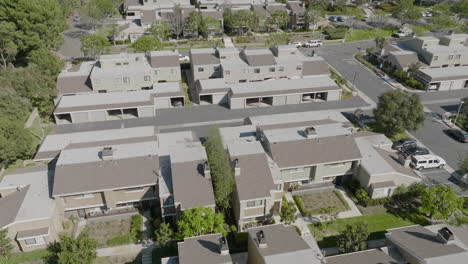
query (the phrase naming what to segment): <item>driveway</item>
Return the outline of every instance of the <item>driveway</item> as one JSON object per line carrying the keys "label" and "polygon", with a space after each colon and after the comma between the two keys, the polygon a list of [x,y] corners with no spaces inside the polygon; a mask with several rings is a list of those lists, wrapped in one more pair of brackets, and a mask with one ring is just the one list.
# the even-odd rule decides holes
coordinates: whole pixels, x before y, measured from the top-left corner
{"label": "driveway", "polygon": [[84,56],[83,52],[81,50],[81,43],[80,38],[88,34],[88,31],[86,30],[81,29],[72,24],[67,30],[62,33],[64,40],[64,44],[60,47],[59,52],[62,55],[67,58],[79,58]]}

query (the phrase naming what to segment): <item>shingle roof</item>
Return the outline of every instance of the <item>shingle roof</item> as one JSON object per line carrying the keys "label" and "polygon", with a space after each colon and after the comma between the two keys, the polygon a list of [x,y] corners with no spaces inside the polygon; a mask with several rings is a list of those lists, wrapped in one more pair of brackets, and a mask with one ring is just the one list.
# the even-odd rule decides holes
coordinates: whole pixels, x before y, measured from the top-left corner
{"label": "shingle roof", "polygon": [[56,87],[58,92],[58,94],[68,94],[83,93],[92,92],[93,90],[90,83],[89,76],[84,76],[80,75],[82,76],[66,76],[60,77],[57,79],[57,83]]}
{"label": "shingle roof", "polygon": [[427,81],[438,81],[451,80],[464,79],[468,79],[468,66],[461,66],[457,67],[435,68],[419,69],[420,76],[422,72],[422,75],[426,76]]}
{"label": "shingle roof", "polygon": [[22,188],[18,191],[16,191],[1,198],[0,199],[0,206],[1,210],[0,219],[0,229],[14,222],[23,201],[30,186],[25,186],[27,187]]}
{"label": "shingle roof", "polygon": [[153,51],[149,53],[150,57],[150,61],[151,67],[155,68],[174,67],[180,67],[180,64],[177,53],[172,51]]}
{"label": "shingle roof", "polygon": [[272,53],[268,50],[244,50],[243,52],[245,56],[246,61],[249,65],[253,67],[262,66],[275,65],[276,61]]}
{"label": "shingle roof", "polygon": [[219,64],[220,62],[219,58],[216,57],[214,53],[203,53],[193,54],[192,52],[191,57],[191,63],[194,65],[210,65]]}
{"label": "shingle roof", "polygon": [[142,24],[150,24],[156,20],[156,11],[154,10],[142,10],[142,14],[141,21]]}
{"label": "shingle roof", "polygon": [[179,263],[182,264],[196,263],[211,264],[224,264],[233,263],[232,258],[230,254],[224,255],[220,254],[219,240],[223,236],[220,234],[210,234],[212,235],[207,235],[189,238],[185,238],[183,242],[178,242]]}

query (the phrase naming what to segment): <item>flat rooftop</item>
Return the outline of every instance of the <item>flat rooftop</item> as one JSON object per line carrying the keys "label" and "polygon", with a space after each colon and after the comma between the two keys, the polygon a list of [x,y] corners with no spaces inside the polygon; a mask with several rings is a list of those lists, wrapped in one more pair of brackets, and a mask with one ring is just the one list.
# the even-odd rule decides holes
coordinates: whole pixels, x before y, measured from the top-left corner
{"label": "flat rooftop", "polygon": [[463,79],[468,79],[468,66],[460,66],[456,67],[434,68],[419,69],[419,72],[423,73],[423,74],[428,76],[431,79],[428,81],[442,81],[446,80]]}
{"label": "flat rooftop", "polygon": [[238,263],[233,261],[232,257],[229,253],[225,255],[221,254],[220,247],[220,240],[223,236],[220,234],[209,234],[211,235],[197,236],[198,237],[185,238],[183,242],[179,242],[177,243],[179,259],[178,263],[183,264],[195,263],[214,264],[221,264]]}

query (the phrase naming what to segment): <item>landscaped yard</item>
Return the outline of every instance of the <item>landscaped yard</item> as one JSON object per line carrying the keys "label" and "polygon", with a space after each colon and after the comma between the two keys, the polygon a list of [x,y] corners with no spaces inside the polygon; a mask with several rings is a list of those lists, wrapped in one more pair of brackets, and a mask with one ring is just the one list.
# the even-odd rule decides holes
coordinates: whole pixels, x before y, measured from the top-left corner
{"label": "landscaped yard", "polygon": [[[367,122],[366,125],[369,131],[373,131],[372,132],[385,134],[386,131],[383,128],[378,122]],[[407,138],[410,137],[406,132],[402,132],[400,133],[399,133],[390,137],[390,140],[395,141],[403,138]]]}
{"label": "landscaped yard", "polygon": [[347,42],[365,40],[374,39],[377,37],[389,37],[397,31],[398,30],[392,29],[354,29],[347,32],[345,40]]}
{"label": "landscaped yard", "polygon": [[319,247],[324,248],[336,246],[337,236],[339,232],[345,228],[346,224],[349,224],[362,221],[368,224],[368,228],[370,235],[369,240],[380,239],[384,238],[385,230],[405,226],[415,225],[416,223],[402,218],[390,213],[384,213],[382,214],[366,215],[357,217],[338,219],[328,225],[324,222],[322,226],[326,226],[326,228],[314,226],[314,224],[309,225],[309,229],[317,241]]}
{"label": "landscaped yard", "polygon": [[298,196],[294,196],[294,201],[295,199],[296,204],[303,215],[311,215],[320,213],[320,209],[333,207],[335,210],[335,212],[339,212],[349,210],[349,206],[342,196],[342,194],[337,191],[330,191],[328,192],[324,192],[307,194]]}
{"label": "landscaped yard", "polygon": [[50,253],[48,250],[44,249],[39,249],[41,250],[36,250],[28,252],[19,253],[15,253],[7,260],[3,260],[1,256],[0,259],[0,263],[3,264],[3,263],[8,264],[32,263],[37,264],[41,264],[45,262],[42,260],[50,255]]}
{"label": "landscaped yard", "polygon": [[98,247],[106,247],[109,240],[113,238],[126,235],[131,232],[131,227],[132,219],[129,217],[127,218],[110,220],[106,221],[92,222],[87,224],[87,228],[89,231],[90,236],[98,242]]}

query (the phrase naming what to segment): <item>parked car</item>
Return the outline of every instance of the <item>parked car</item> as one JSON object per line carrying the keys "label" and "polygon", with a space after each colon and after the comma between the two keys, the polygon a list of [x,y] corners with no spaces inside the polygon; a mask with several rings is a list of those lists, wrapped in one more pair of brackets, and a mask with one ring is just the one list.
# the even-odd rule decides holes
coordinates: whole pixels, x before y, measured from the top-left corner
{"label": "parked car", "polygon": [[327,19],[329,19],[329,21],[333,22],[337,22],[338,21],[338,17],[336,16],[331,16]]}
{"label": "parked car", "polygon": [[399,151],[403,149],[406,149],[410,147],[414,147],[417,146],[417,143],[415,139],[411,138],[404,138],[393,142],[392,147],[392,149]]}
{"label": "parked car", "polygon": [[291,44],[297,48],[304,46],[303,45],[301,42],[297,41],[295,42],[294,42]]}
{"label": "parked car", "polygon": [[76,22],[77,23],[81,21],[81,17],[76,15],[76,16],[73,17],[73,22]]}
{"label": "parked car", "polygon": [[322,45],[322,41],[320,40],[310,40],[306,42],[303,46],[308,48],[315,47],[321,47]]}
{"label": "parked car", "polygon": [[417,146],[413,147],[411,147],[404,150],[403,150],[401,154],[406,158],[406,157],[410,157],[422,155],[427,155],[429,154],[429,150],[425,148]]}
{"label": "parked car", "polygon": [[340,16],[338,16],[337,19],[338,22],[344,22],[345,21],[344,17]]}
{"label": "parked car", "polygon": [[419,170],[431,168],[443,168],[446,164],[445,160],[438,156],[432,155],[417,155],[419,156],[415,156],[411,157],[411,159],[410,166],[415,169]]}
{"label": "parked car", "polygon": [[468,141],[468,132],[462,131],[464,130],[456,129],[449,129],[445,131],[450,136],[458,141],[463,143],[467,143]]}
{"label": "parked car", "polygon": [[182,62],[187,62],[191,59],[187,56],[182,54],[177,55],[179,56],[179,61]]}
{"label": "parked car", "polygon": [[432,13],[429,11],[424,11],[420,13],[422,14],[421,15],[424,17],[432,17]]}
{"label": "parked car", "polygon": [[175,100],[177,101],[173,101],[172,104],[174,107],[182,107],[183,106],[183,102],[179,100]]}

